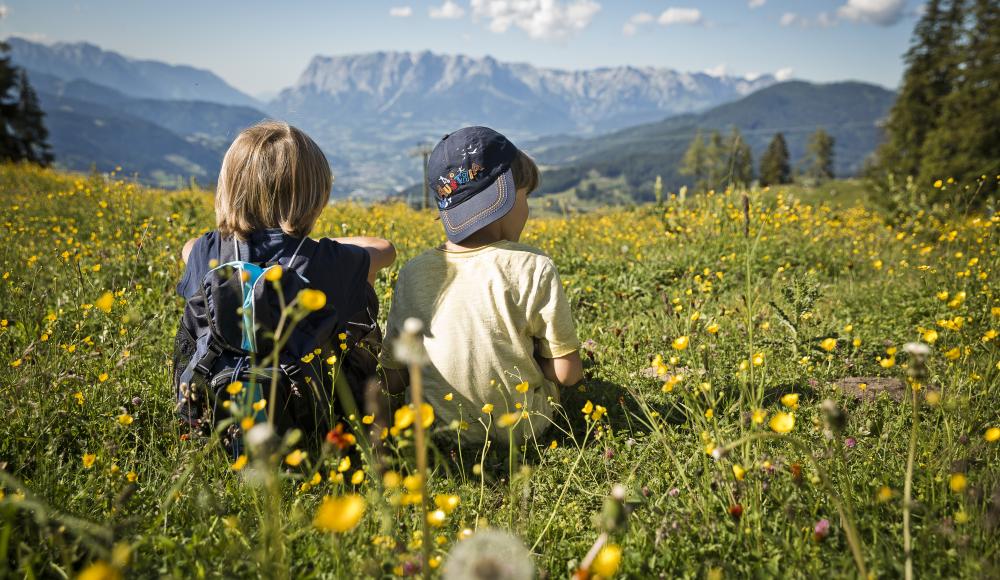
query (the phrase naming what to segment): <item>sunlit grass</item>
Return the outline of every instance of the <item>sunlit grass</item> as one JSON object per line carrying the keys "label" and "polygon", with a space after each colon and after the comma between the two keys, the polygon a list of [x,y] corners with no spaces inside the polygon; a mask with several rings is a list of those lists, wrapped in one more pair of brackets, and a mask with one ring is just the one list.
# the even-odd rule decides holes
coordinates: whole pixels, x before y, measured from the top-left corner
{"label": "sunlit grass", "polygon": [[[463,457],[465,468],[432,452],[427,482],[414,481],[412,421],[385,437],[386,466],[373,463],[371,452],[330,444],[317,456],[286,442],[277,461],[231,461],[213,441],[190,436],[176,423],[169,363],[182,302],[175,294],[182,243],[213,227],[210,192],[148,190],[123,181],[0,166],[2,241],[0,248],[0,467],[0,569],[3,575],[72,575],[96,562],[129,576],[393,576],[419,573],[425,546],[435,574],[464,537],[487,526],[512,531],[549,577],[566,577],[589,557],[593,569],[636,577],[725,575],[843,576],[857,574],[859,554],[866,572],[890,578],[904,573],[904,511],[908,511],[916,575],[982,577],[999,575],[995,541],[1000,515],[998,455],[1000,382],[997,217],[942,218],[929,210],[893,228],[850,187],[847,201],[820,190],[748,191],[746,214],[741,191],[689,196],[686,201],[531,220],[523,240],[553,255],[572,303],[588,363],[583,386],[564,392],[560,424],[538,439],[538,453],[523,451],[477,470],[475,457]],[[376,282],[384,317],[397,267],[443,237],[435,216],[395,205],[334,204],[322,215],[316,235],[375,235],[392,239],[401,259]],[[919,341],[931,346],[925,377],[915,379],[904,344]],[[501,410],[463,409],[471,430],[504,418]],[[607,501],[624,509],[619,523],[608,525]],[[425,483],[430,520],[414,495]],[[616,483],[624,487],[623,501],[608,500]],[[454,433],[454,426],[433,423],[431,433]],[[912,434],[912,478],[906,479]]]}

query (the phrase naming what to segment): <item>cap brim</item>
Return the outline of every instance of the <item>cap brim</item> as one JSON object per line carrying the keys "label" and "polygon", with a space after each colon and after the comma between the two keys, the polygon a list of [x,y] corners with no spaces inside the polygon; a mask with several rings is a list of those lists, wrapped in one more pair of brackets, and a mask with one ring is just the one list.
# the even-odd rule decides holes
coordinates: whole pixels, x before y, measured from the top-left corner
{"label": "cap brim", "polygon": [[516,195],[512,171],[507,170],[485,189],[469,199],[456,206],[440,210],[441,221],[444,225],[447,237],[451,242],[458,243],[480,229],[502,217],[512,209],[516,199]]}

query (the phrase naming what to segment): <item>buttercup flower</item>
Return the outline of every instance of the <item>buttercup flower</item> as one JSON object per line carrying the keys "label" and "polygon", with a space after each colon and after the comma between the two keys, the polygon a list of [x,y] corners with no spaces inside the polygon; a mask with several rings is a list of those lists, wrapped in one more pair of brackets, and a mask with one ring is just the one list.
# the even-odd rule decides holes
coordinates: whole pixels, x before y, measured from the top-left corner
{"label": "buttercup flower", "polygon": [[594,560],[591,566],[591,571],[604,578],[611,578],[616,574],[621,562],[622,552],[620,547],[614,544],[608,544],[601,548]]}
{"label": "buttercup flower", "polygon": [[798,409],[799,393],[790,393],[782,396],[781,401],[782,405],[790,409],[794,410]]}
{"label": "buttercup flower", "polygon": [[781,433],[788,433],[792,431],[795,422],[794,415],[784,412],[778,412],[773,416],[769,422],[769,426],[774,432]]}
{"label": "buttercup flower", "polygon": [[366,502],[360,495],[350,494],[337,498],[326,497],[317,511],[313,521],[315,527],[323,531],[342,533],[349,531],[358,525],[365,512]]}
{"label": "buttercup flower", "polygon": [[325,293],[319,290],[310,289],[301,290],[298,296],[299,302],[304,308],[310,311],[316,311],[321,309],[326,305],[327,299]]}

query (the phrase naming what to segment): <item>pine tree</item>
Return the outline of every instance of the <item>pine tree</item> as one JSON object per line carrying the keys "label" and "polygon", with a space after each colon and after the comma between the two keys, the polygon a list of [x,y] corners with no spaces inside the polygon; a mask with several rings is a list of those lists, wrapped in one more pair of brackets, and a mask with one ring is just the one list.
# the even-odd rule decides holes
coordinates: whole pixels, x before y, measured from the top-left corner
{"label": "pine tree", "polygon": [[713,130],[709,138],[706,148],[705,158],[706,170],[705,182],[701,184],[700,189],[709,190],[722,187],[728,182],[729,166],[727,162],[729,157],[729,149],[723,141],[721,134],[717,130]]}
{"label": "pine tree", "polygon": [[834,178],[834,138],[821,127],[811,137],[807,146],[807,154],[805,168],[805,175],[817,181],[821,181]]}
{"label": "pine tree", "polygon": [[43,121],[44,114],[40,108],[36,94],[30,85],[25,71],[12,65],[7,55],[8,47],[5,43],[0,43],[0,160],[25,161],[47,166],[53,160],[47,141],[48,134]]}
{"label": "pine tree", "polygon": [[788,148],[782,133],[776,133],[761,159],[760,168],[760,181],[763,186],[786,184],[792,182]]}
{"label": "pine tree", "polygon": [[942,100],[950,91],[958,66],[955,56],[957,40],[961,29],[965,0],[951,0],[949,10],[944,11],[944,0],[929,0],[925,5],[923,14],[915,29],[911,46],[904,58],[907,67],[899,94],[886,123],[886,140],[877,150],[876,171],[879,175],[918,175],[921,167],[924,144],[940,113]]}
{"label": "pine tree", "polygon": [[31,86],[26,72],[20,68],[17,76],[18,112],[11,124],[15,129],[14,133],[19,139],[20,159],[43,166],[51,164],[53,158],[48,141],[48,132],[44,124],[44,114],[39,104],[37,95]]}
{"label": "pine tree", "polygon": [[700,188],[706,177],[706,152],[704,140],[700,129],[691,142],[683,157],[679,171],[681,175],[689,176],[693,178],[694,182],[694,187]]}
{"label": "pine tree", "polygon": [[16,69],[12,64],[8,55],[9,47],[6,43],[0,41],[0,161],[15,158],[19,145],[13,129],[10,125],[17,113],[17,102],[14,97],[16,77]]}
{"label": "pine tree", "polygon": [[970,184],[984,175],[988,177],[983,187],[973,186],[982,196],[995,194],[997,190],[996,176],[1000,171],[1000,66],[1000,6],[993,0],[975,0],[972,11],[973,18],[965,42],[961,43],[962,65],[954,84],[954,90],[942,100],[939,124],[929,134],[923,149],[924,161],[921,167],[920,182],[928,185],[938,179],[952,177],[960,183]]}
{"label": "pine tree", "polygon": [[750,147],[743,138],[737,127],[733,126],[729,137],[730,149],[731,152],[728,165],[730,173],[730,179],[731,183],[737,186],[749,186],[754,179],[752,153]]}

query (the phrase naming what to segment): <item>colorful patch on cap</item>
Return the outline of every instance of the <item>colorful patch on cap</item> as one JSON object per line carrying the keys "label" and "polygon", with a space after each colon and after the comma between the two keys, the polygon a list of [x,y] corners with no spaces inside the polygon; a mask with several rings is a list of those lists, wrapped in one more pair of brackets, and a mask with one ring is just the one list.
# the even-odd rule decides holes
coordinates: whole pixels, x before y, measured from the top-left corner
{"label": "colorful patch on cap", "polygon": [[456,192],[460,186],[475,180],[483,171],[483,167],[477,163],[473,163],[471,167],[449,172],[447,176],[439,176],[438,179],[440,183],[435,189],[442,200],[446,199]]}

